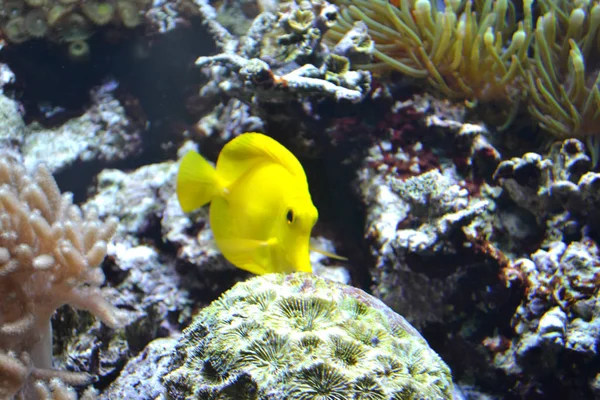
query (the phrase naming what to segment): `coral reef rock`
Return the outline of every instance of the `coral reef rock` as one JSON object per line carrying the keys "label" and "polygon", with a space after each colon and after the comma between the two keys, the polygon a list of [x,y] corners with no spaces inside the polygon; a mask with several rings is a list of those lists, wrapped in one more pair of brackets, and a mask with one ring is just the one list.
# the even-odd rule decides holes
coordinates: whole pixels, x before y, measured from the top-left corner
{"label": "coral reef rock", "polygon": [[461,249],[455,242],[464,236],[464,230],[480,215],[492,207],[488,200],[477,198],[470,199],[467,190],[459,186],[452,178],[434,170],[403,180],[391,174],[384,174],[371,168],[364,168],[359,174],[360,188],[364,202],[368,205],[367,234],[372,240],[372,252],[376,259],[376,264],[373,270],[374,293],[395,310],[401,313],[414,324],[420,327],[426,322],[441,321],[447,298],[454,290],[454,283],[459,275],[454,267],[446,265],[438,272],[432,273],[432,268],[427,266],[432,260],[456,258]]}
{"label": "coral reef rock", "polygon": [[110,163],[121,161],[139,153],[141,144],[141,132],[144,127],[138,126],[128,118],[122,105],[113,95],[117,85],[110,81],[94,89],[91,94],[92,104],[88,110],[78,118],[74,118],[55,128],[46,128],[35,122],[25,127],[23,142],[21,149],[24,156],[26,166],[30,168],[38,162],[43,161],[52,172],[57,172],[78,161],[90,163],[100,160]]}
{"label": "coral reef rock", "polygon": [[566,239],[579,240],[584,230],[596,231],[600,217],[599,211],[600,199],[597,193],[600,182],[600,174],[591,171],[593,164],[591,159],[586,154],[584,144],[576,139],[569,139],[555,143],[546,157],[536,153],[527,153],[519,158],[515,157],[500,163],[494,175],[516,205],[534,215],[540,227],[546,228],[545,241],[546,246],[555,241],[561,241]]}
{"label": "coral reef rock", "polygon": [[[547,250],[538,250],[530,258],[523,258],[515,261],[513,267],[518,272],[526,287],[525,297],[517,309],[512,322],[516,334],[505,351],[496,353],[495,364],[510,373],[521,376],[533,386],[547,378],[560,379],[569,389],[570,398],[587,398],[589,391],[594,391],[595,378],[600,372],[597,366],[589,363],[598,356],[596,345],[600,339],[598,314],[600,316],[600,296],[597,289],[600,275],[599,250],[595,242],[586,238],[568,245],[562,242],[553,242]],[[569,358],[569,363],[560,361]]]}

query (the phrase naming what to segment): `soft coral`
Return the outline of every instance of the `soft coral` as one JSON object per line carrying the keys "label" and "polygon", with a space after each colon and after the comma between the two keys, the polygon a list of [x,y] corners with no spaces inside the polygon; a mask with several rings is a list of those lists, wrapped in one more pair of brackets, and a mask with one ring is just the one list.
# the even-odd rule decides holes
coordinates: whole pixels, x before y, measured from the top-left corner
{"label": "soft coral", "polygon": [[4,371],[0,378],[2,398],[21,397],[43,397],[49,390],[45,383],[58,376],[71,383],[89,382],[89,376],[52,370],[52,346],[50,319],[55,310],[65,304],[90,311],[111,327],[121,324],[122,315],[101,295],[100,288],[104,281],[104,274],[99,267],[106,254],[106,246],[116,229],[117,221],[112,218],[103,223],[94,212],[83,213],[79,207],[73,204],[71,194],[61,195],[59,188],[47,168],[39,165],[34,174],[29,175],[16,159],[4,155],[0,164],[0,294],[0,371]]}

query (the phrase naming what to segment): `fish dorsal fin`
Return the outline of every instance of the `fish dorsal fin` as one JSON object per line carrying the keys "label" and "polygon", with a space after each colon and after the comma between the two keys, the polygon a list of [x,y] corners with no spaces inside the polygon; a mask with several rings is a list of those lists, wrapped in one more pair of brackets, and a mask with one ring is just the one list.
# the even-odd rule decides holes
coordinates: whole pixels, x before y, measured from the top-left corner
{"label": "fish dorsal fin", "polygon": [[273,162],[283,166],[293,175],[298,177],[301,182],[306,182],[306,176],[301,164],[292,153],[277,141],[265,135],[258,133],[252,132],[250,133],[245,133],[235,138],[226,144],[220,154],[217,163],[217,171],[221,179],[229,184],[234,182],[249,170],[261,163],[268,162]]}

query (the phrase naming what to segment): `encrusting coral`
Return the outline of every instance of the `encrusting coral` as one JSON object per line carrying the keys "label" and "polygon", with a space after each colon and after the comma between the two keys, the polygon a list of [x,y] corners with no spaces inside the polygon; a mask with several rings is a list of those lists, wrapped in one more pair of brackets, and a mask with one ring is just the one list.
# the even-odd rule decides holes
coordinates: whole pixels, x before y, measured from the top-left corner
{"label": "encrusting coral", "polygon": [[80,384],[89,382],[91,377],[85,374],[69,373],[52,369],[52,343],[50,320],[55,310],[65,304],[90,311],[108,325],[113,327],[121,324],[122,316],[102,295],[99,287],[104,283],[104,274],[99,267],[106,254],[107,242],[116,231],[117,221],[112,218],[103,223],[94,212],[88,212],[84,215],[78,206],[74,205],[70,194],[61,195],[57,185],[47,168],[39,166],[33,175],[28,175],[22,165],[4,154],[0,163],[0,292],[2,296],[0,300],[0,398],[35,398],[31,393],[38,393],[39,398],[44,398],[43,392],[50,390],[46,385],[52,378],[59,378],[70,384]]}
{"label": "encrusting coral", "polygon": [[355,399],[452,399],[453,387],[449,368],[410,324],[380,301],[358,289],[308,274],[296,273],[290,275],[274,274],[264,275],[236,285],[200,313],[184,332],[173,354],[173,361],[164,380],[168,398],[237,399],[315,399],[330,400]]}

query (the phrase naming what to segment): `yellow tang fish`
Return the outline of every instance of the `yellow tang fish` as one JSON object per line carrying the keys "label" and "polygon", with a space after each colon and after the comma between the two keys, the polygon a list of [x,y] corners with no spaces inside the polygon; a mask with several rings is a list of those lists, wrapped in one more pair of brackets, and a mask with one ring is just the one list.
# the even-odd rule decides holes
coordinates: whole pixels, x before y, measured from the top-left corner
{"label": "yellow tang fish", "polygon": [[304,169],[295,156],[274,139],[259,133],[244,133],[226,144],[219,155],[215,168],[195,151],[189,152],[181,159],[177,179],[177,193],[179,202],[184,212],[190,212],[210,202],[210,223],[217,246],[227,260],[236,266],[255,274],[301,271],[312,272],[309,256],[309,244],[311,231],[318,218],[318,212],[312,202]]}

